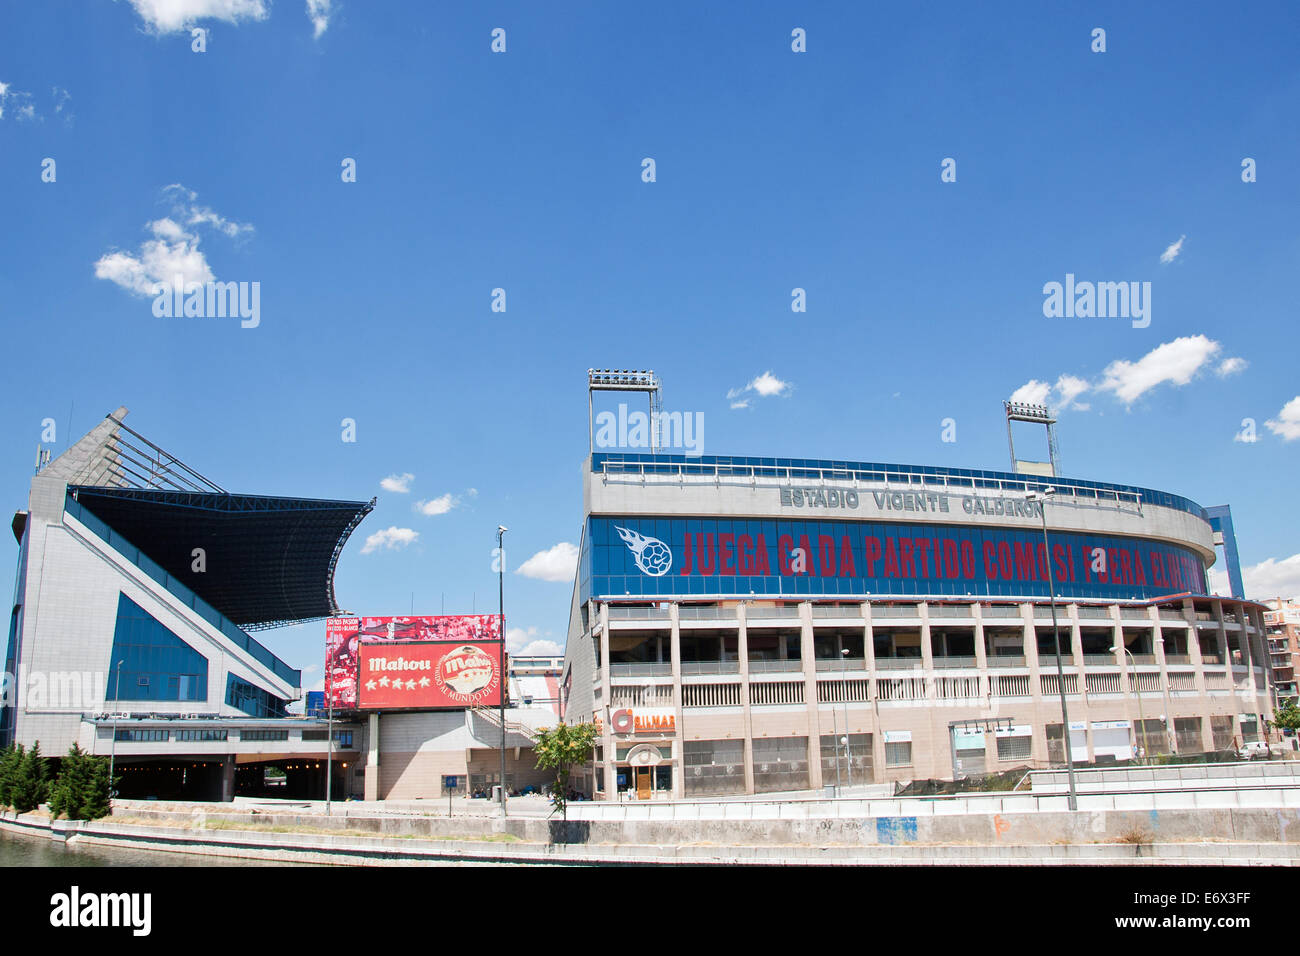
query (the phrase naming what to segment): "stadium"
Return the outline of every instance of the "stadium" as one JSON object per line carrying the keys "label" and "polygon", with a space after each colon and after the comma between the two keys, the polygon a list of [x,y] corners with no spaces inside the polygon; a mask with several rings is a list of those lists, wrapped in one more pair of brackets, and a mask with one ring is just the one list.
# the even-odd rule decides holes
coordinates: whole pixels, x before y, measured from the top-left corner
{"label": "stadium", "polygon": [[[811,790],[907,780],[959,778],[1064,763],[1097,764],[1221,751],[1259,736],[1272,712],[1262,606],[1243,599],[1230,511],[1163,491],[1057,476],[1053,420],[1045,407],[1008,405],[1007,420],[1047,425],[1051,461],[1014,461],[1009,472],[862,462],[592,450],[583,468],[584,517],[561,687],[565,719],[598,723],[602,743],[583,783],[601,799],[654,799]],[[591,372],[589,387],[649,391],[653,411],[659,386],[652,373]],[[1209,595],[1206,574],[1222,546],[1234,596]],[[1060,632],[1061,666],[1057,671],[1054,615]]]}

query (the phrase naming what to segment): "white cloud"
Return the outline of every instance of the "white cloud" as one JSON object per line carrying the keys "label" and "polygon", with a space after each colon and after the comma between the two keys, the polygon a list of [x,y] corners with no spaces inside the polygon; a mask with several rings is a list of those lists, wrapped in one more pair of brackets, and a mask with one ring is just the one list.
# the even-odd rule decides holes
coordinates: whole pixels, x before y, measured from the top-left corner
{"label": "white cloud", "polygon": [[400,475],[395,474],[382,479],[380,483],[383,490],[395,493],[405,494],[410,492],[410,482],[416,477],[411,473],[404,473]]}
{"label": "white cloud", "polygon": [[1064,409],[1072,408],[1083,411],[1089,410],[1090,405],[1075,401],[1078,397],[1091,389],[1091,384],[1085,379],[1067,374],[1063,374],[1059,377],[1054,389],[1060,396],[1059,406]]}
{"label": "white cloud", "polygon": [[10,115],[19,122],[32,122],[40,119],[35,109],[31,93],[15,89],[12,84],[0,82],[0,119],[4,118],[6,114]]}
{"label": "white cloud", "polygon": [[554,582],[573,582],[578,558],[578,549],[573,543],[561,542],[551,548],[537,552],[520,566],[516,573],[535,579]]}
{"label": "white cloud", "polygon": [[399,528],[391,525],[389,528],[376,532],[368,536],[361,551],[362,554],[367,554],[380,549],[397,550],[404,548],[417,540],[419,536],[418,532],[408,528]]}
{"label": "white cloud", "polygon": [[[1243,567],[1242,572],[1244,588],[1248,598],[1259,601],[1280,597],[1286,599],[1300,599],[1300,553],[1279,560],[1270,558],[1255,565]],[[1210,573],[1217,593],[1229,594],[1226,570],[1212,569]]]}
{"label": "white cloud", "polygon": [[306,7],[307,15],[314,26],[314,38],[318,39],[327,30],[332,12],[332,0],[306,0]]}
{"label": "white cloud", "polygon": [[742,387],[730,389],[725,397],[731,402],[731,408],[735,409],[751,407],[750,399],[740,397],[752,392],[760,397],[772,397],[784,395],[788,395],[792,387],[791,383],[779,379],[769,371],[765,371]]}
{"label": "white cloud", "polygon": [[537,640],[539,633],[537,627],[533,626],[528,628],[508,627],[506,637],[506,646],[509,653],[518,654],[522,648],[531,642]]}
{"label": "white cloud", "polygon": [[1012,393],[1009,400],[1014,403],[1023,404],[1042,405],[1046,404],[1051,387],[1048,383],[1033,379],[1021,386]]}
{"label": "white cloud", "polygon": [[512,652],[513,656],[563,656],[565,650],[557,643],[550,640],[537,640],[525,645],[517,651]]}
{"label": "white cloud", "polygon": [[1300,438],[1300,396],[1296,396],[1282,407],[1276,419],[1267,420],[1265,424],[1273,433],[1282,437],[1284,441],[1291,441]]}
{"label": "white cloud", "polygon": [[1182,235],[1179,239],[1168,246],[1160,256],[1160,262],[1166,264],[1172,262],[1180,255],[1182,246],[1186,236]]}
{"label": "white cloud", "polygon": [[269,6],[268,0],[130,0],[132,6],[151,31],[157,34],[164,34],[187,30],[200,20],[215,19],[237,24],[241,19],[262,20],[268,16]]}
{"label": "white cloud", "polygon": [[107,279],[139,297],[156,295],[159,284],[170,285],[179,274],[185,284],[212,282],[215,277],[200,247],[200,235],[192,227],[201,226],[214,228],[233,238],[252,232],[251,226],[226,220],[207,207],[195,205],[196,194],[175,183],[162,189],[162,197],[172,203],[172,215],[149,222],[145,227],[154,237],[143,242],[135,252],[115,251],[104,255],[93,264],[96,278]]}
{"label": "white cloud", "polygon": [[447,513],[459,504],[459,498],[448,493],[437,498],[415,502],[413,508],[426,516],[435,516]]}
{"label": "white cloud", "polygon": [[1242,372],[1248,367],[1249,363],[1245,359],[1238,357],[1231,357],[1222,361],[1216,369],[1216,374],[1221,377],[1227,377]]}
{"label": "white cloud", "polygon": [[1214,356],[1221,348],[1220,344],[1202,335],[1181,337],[1157,347],[1137,361],[1117,360],[1109,364],[1096,388],[1100,391],[1112,391],[1125,403],[1130,404],[1145,393],[1166,382],[1179,386],[1186,385]]}

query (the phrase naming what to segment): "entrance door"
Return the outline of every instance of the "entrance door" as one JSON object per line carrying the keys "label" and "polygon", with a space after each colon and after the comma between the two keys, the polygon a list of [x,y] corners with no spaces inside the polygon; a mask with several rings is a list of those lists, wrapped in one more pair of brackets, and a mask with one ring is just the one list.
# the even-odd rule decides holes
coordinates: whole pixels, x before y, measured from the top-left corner
{"label": "entrance door", "polygon": [[652,768],[646,767],[637,767],[635,770],[635,779],[637,796],[638,800],[647,800],[651,799],[653,772]]}

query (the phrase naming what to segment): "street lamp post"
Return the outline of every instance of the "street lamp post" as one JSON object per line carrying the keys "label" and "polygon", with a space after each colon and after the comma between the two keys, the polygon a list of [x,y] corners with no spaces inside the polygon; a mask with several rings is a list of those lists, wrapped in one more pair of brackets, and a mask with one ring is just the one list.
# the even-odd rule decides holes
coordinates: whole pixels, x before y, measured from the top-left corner
{"label": "street lamp post", "polygon": [[498,550],[497,555],[499,579],[499,611],[500,645],[499,664],[501,668],[499,694],[499,713],[501,734],[500,759],[501,817],[507,816],[506,770],[506,737],[505,700],[508,679],[505,669],[505,630],[503,578],[505,561],[503,547],[503,535],[508,529],[505,525],[499,525],[497,530],[498,536]]}
{"label": "street lamp post", "polygon": [[327,701],[327,768],[325,794],[325,801],[326,815],[331,816],[332,767],[333,757],[332,744],[333,740],[332,723],[332,699]]}
{"label": "street lamp post", "polygon": [[1054,580],[1051,570],[1051,553],[1045,514],[1045,504],[1047,499],[1054,494],[1054,488],[1049,486],[1038,492],[1030,492],[1026,499],[1038,502],[1043,531],[1054,635],[1054,646],[1059,689],[1061,701],[1063,726],[1063,747],[1068,776],[1069,791],[1068,808],[1072,811],[1077,810],[1077,794],[1071,749],[1071,737],[1060,649],[1059,629]]}
{"label": "street lamp post", "polygon": [[1141,730],[1141,736],[1135,735],[1141,756],[1145,757],[1145,744],[1146,740],[1145,725],[1141,697],[1141,691],[1136,680],[1136,664],[1135,659],[1131,651],[1121,644],[1117,644],[1112,650],[1121,650],[1127,654],[1132,665],[1133,679],[1130,683],[1135,687],[1134,693],[1137,698],[1139,715],[1139,726]]}
{"label": "street lamp post", "polygon": [[117,724],[117,713],[120,708],[120,672],[123,661],[119,660],[116,666],[116,673],[114,699],[114,710],[112,726],[112,736],[110,748],[110,772],[109,777],[110,799],[114,791],[115,748]]}

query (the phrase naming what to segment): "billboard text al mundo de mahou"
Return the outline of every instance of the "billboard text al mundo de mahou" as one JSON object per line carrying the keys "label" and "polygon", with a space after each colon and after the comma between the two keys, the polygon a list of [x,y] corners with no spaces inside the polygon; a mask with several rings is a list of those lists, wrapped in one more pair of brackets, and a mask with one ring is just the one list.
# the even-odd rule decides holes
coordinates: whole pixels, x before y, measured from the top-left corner
{"label": "billboard text al mundo de mahou", "polygon": [[499,706],[501,699],[501,644],[444,642],[428,643],[405,643],[378,642],[361,644],[358,671],[360,709],[431,709]]}
{"label": "billboard text al mundo de mahou", "polygon": [[326,623],[326,667],[325,684],[328,702],[335,708],[348,709],[358,707],[358,660],[362,644],[386,642],[402,643],[443,641],[459,643],[502,640],[499,615],[446,615],[442,616],[394,616],[329,618]]}
{"label": "billboard text al mundo de mahou", "polygon": [[1198,554],[1191,549],[1149,539],[1069,532],[1050,532],[1050,554],[1040,531],[931,524],[904,525],[865,521],[681,519],[631,517],[589,519],[588,552],[583,557],[584,596],[617,598],[666,595],[748,596],[753,595],[897,595],[1049,597],[1049,568],[1058,597],[1103,600],[1146,600],[1177,593],[1205,593],[1205,571]]}

